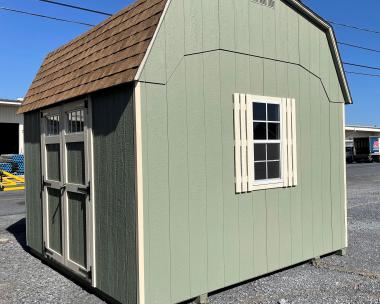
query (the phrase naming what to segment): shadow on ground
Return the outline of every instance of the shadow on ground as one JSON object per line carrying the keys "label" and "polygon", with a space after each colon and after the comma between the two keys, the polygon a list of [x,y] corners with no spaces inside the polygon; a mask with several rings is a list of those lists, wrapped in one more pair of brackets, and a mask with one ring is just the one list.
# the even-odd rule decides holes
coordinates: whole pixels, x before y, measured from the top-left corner
{"label": "shadow on ground", "polygon": [[26,220],[27,219],[23,218],[18,221],[7,228],[5,229],[14,236],[17,241],[22,247],[25,250],[27,250],[26,243]]}

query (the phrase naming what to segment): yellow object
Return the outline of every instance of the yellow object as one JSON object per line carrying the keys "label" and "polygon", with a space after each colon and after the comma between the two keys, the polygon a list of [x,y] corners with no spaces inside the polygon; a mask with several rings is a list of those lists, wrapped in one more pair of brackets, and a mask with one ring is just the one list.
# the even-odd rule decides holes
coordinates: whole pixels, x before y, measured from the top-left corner
{"label": "yellow object", "polygon": [[0,171],[0,191],[7,191],[24,190],[25,188],[25,180],[23,177],[17,176],[5,171],[1,170]]}

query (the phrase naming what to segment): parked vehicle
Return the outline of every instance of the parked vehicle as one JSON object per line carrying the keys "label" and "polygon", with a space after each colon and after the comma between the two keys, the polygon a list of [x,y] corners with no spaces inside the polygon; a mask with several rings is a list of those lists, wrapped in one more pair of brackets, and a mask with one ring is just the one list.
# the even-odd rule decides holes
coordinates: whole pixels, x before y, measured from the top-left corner
{"label": "parked vehicle", "polygon": [[372,162],[374,161],[379,162],[380,158],[379,141],[379,137],[364,137],[360,138],[354,138],[352,147],[346,147],[346,159],[347,163],[358,162]]}
{"label": "parked vehicle", "polygon": [[370,146],[370,142],[369,137],[366,137],[362,138],[355,138],[354,141],[354,155],[353,157],[355,162],[373,162],[373,160],[371,156]]}
{"label": "parked vehicle", "polygon": [[346,162],[349,163],[353,163],[354,161],[354,147],[346,147]]}

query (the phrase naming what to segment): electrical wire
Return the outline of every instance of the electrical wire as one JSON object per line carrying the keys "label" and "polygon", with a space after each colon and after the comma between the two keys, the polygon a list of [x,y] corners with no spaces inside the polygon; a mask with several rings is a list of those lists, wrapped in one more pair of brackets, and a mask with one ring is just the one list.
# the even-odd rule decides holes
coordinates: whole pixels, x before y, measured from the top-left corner
{"label": "electrical wire", "polygon": [[338,26],[349,28],[361,31],[363,31],[375,34],[380,35],[380,31],[375,30],[361,27],[350,25],[342,23],[334,22],[336,21],[327,20],[328,23]]}
{"label": "electrical wire", "polygon": [[373,77],[380,78],[380,74],[374,74],[364,73],[349,71],[345,71],[345,73],[350,74],[356,75],[363,76]]}
{"label": "electrical wire", "polygon": [[380,67],[377,67],[365,65],[357,64],[355,63],[343,62],[344,65],[347,65],[357,67],[369,69],[376,70],[380,70]]}
{"label": "electrical wire", "polygon": [[77,21],[59,18],[45,15],[33,13],[25,11],[13,9],[5,7],[0,7],[0,10],[2,10],[16,13],[29,15],[32,16],[48,19],[58,21],[75,24],[83,25],[91,27],[95,26],[93,25],[88,23]]}
{"label": "electrical wire", "polygon": [[380,49],[375,49],[369,48],[362,46],[349,43],[342,42],[338,41],[337,43],[341,45],[347,46],[350,47],[359,49],[373,52],[380,53]]}
{"label": "electrical wire", "polygon": [[112,16],[112,14],[100,11],[87,8],[83,7],[76,6],[60,2],[48,0],[41,0],[39,1],[44,2],[61,6],[71,8],[80,10],[94,13],[108,16]]}

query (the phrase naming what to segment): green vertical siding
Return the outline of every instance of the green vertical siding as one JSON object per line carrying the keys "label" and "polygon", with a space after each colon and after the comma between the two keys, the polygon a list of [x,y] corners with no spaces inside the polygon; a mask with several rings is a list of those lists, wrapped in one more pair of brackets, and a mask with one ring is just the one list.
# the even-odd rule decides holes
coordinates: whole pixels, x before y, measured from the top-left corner
{"label": "green vertical siding", "polygon": [[[144,195],[145,291],[147,303],[174,303],[292,265],[344,247],[343,163],[342,154],[343,145],[342,96],[325,33],[278,0],[274,10],[245,0],[196,1],[183,0],[172,2],[151,53],[160,55],[149,56],[141,77],[142,99],[142,128]],[[298,187],[257,191],[239,195],[235,194],[234,167],[233,103],[232,96],[234,92],[296,98],[297,142]],[[165,53],[166,81],[157,84],[149,75],[163,65],[162,56]]]}
{"label": "green vertical siding", "polygon": [[25,162],[26,205],[27,241],[27,245],[37,252],[43,254],[43,232],[42,211],[41,188],[41,160],[40,129],[40,111],[34,111],[36,112],[25,113],[24,118]]}
{"label": "green vertical siding", "polygon": [[210,102],[204,103],[205,129],[205,155],[206,167],[205,171],[206,181],[206,198],[207,248],[207,269],[209,270],[207,276],[208,281],[207,286],[212,289],[216,289],[219,286],[224,283],[224,263],[223,258],[224,238],[223,231],[224,221],[223,198],[223,186],[222,182],[223,170],[223,156],[220,152],[222,148],[222,141],[220,136],[222,128],[221,114],[220,65],[220,56],[209,53],[203,54],[203,64],[204,98]]}
{"label": "green vertical siding", "polygon": [[166,100],[166,87],[161,85],[142,84],[141,93],[142,91],[142,122],[143,156],[144,200],[144,210],[145,263],[145,288],[150,291],[146,295],[146,303],[170,303],[171,299],[171,276],[170,229],[169,175],[168,142],[168,106]]}
{"label": "green vertical siding", "polygon": [[135,159],[133,86],[121,86],[116,88],[103,91],[92,96],[93,105],[94,165],[95,213],[96,261],[97,287],[105,293],[122,303],[137,304],[137,273],[136,240],[136,215],[135,192]]}

